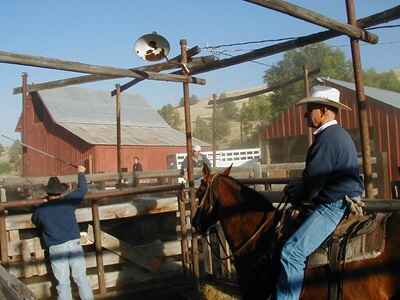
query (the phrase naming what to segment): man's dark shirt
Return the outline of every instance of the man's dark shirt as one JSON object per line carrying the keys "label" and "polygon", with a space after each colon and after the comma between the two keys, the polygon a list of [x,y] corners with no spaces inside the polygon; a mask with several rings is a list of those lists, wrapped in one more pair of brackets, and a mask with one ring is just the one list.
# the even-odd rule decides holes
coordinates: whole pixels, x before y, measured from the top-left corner
{"label": "man's dark shirt", "polygon": [[143,168],[140,162],[136,163],[134,163],[133,166],[133,172],[139,171],[143,171]]}
{"label": "man's dark shirt", "polygon": [[87,190],[87,184],[85,176],[83,173],[78,173],[78,185],[76,190],[64,196],[60,199],[52,200],[36,208],[32,216],[32,222],[41,230],[44,243],[48,247],[66,242],[72,240],[80,238],[80,230],[75,215],[75,210],[82,201]]}
{"label": "man's dark shirt", "polygon": [[343,199],[346,195],[350,197],[360,196],[363,191],[363,183],[360,176],[357,153],[354,143],[348,132],[338,125],[331,125],[315,136],[315,140],[308,150],[306,160],[306,167],[303,173],[303,182],[305,190],[306,198],[316,203],[328,203]]}

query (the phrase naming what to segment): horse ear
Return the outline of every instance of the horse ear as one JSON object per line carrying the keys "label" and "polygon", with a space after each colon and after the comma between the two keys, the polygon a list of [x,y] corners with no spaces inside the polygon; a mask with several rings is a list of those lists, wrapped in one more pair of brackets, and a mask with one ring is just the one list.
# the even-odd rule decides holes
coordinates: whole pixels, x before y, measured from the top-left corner
{"label": "horse ear", "polygon": [[210,170],[207,164],[205,163],[203,163],[202,174],[203,172],[203,177],[205,178],[209,176],[210,176]]}
{"label": "horse ear", "polygon": [[221,173],[221,175],[228,176],[229,176],[231,169],[233,165],[232,163],[230,166]]}

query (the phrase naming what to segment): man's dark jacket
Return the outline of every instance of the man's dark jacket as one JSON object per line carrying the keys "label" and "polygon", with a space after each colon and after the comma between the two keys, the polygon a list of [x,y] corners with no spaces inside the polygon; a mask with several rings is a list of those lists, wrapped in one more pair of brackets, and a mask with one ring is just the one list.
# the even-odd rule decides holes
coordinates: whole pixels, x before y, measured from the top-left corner
{"label": "man's dark jacket", "polygon": [[75,215],[75,210],[82,201],[87,191],[87,184],[85,176],[83,173],[78,173],[78,185],[76,190],[64,196],[60,199],[52,200],[36,208],[32,216],[32,222],[41,230],[44,243],[48,247],[66,242],[72,240],[80,238],[80,230]]}

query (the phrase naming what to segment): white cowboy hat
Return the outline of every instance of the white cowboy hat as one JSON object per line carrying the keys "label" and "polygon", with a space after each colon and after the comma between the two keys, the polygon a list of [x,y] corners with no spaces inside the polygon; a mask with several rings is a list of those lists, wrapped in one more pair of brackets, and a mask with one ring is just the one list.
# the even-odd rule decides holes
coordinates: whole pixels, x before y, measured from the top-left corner
{"label": "white cowboy hat", "polygon": [[340,91],[337,89],[331,87],[323,86],[314,86],[312,89],[312,95],[309,97],[304,98],[295,104],[299,105],[311,103],[317,103],[326,105],[334,107],[341,109],[352,110],[350,107],[342,103],[340,103]]}
{"label": "white cowboy hat", "polygon": [[193,148],[193,151],[200,152],[201,150],[201,146],[197,145],[196,144]]}

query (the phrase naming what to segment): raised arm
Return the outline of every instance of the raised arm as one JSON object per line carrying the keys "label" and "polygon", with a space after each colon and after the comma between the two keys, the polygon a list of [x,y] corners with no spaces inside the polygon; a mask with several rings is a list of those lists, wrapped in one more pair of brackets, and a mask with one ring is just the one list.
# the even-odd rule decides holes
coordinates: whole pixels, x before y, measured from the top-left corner
{"label": "raised arm", "polygon": [[63,199],[67,201],[72,202],[77,205],[82,201],[87,191],[87,180],[86,182],[85,171],[87,169],[83,166],[78,166],[78,182],[77,189],[74,191],[64,196]]}

